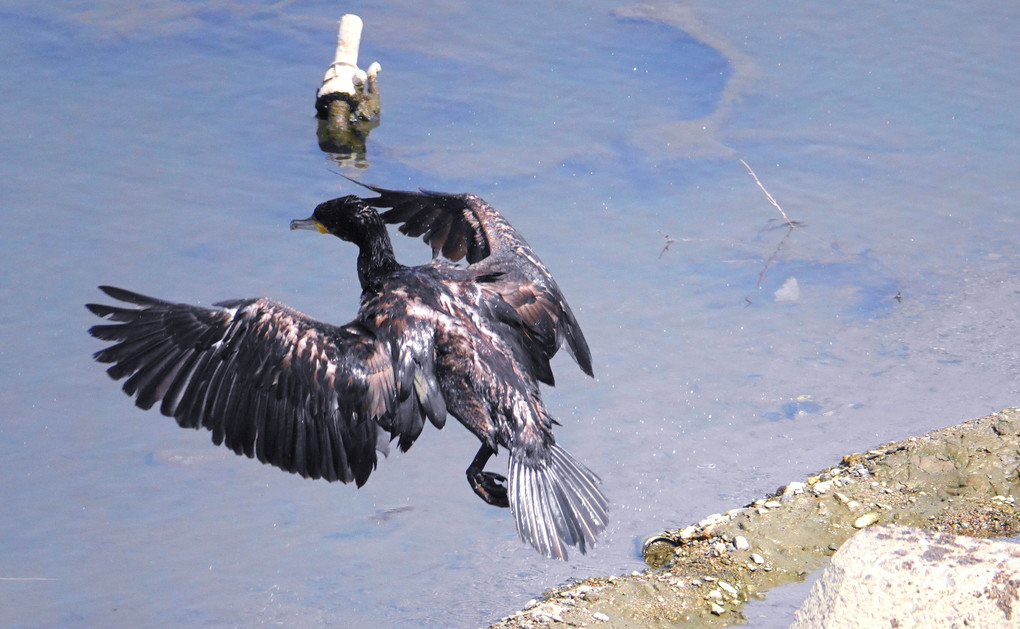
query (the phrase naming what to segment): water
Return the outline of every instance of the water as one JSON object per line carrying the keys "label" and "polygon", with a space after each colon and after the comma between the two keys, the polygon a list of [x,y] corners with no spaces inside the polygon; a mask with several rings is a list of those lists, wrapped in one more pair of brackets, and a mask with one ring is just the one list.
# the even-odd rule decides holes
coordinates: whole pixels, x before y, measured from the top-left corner
{"label": "water", "polygon": [[[258,624],[364,626],[478,626],[506,615],[549,586],[570,578],[640,569],[637,547],[644,535],[731,508],[834,462],[841,454],[970,419],[1019,402],[1018,183],[1017,7],[910,3],[775,8],[704,2],[639,9],[608,3],[518,6],[304,3],[263,6],[213,2],[137,4],[98,3],[0,7],[0,182],[3,217],[0,332],[0,624],[7,626],[245,626]],[[503,211],[536,248],[567,294],[592,346],[597,379],[585,379],[565,355],[555,361],[558,387],[545,393],[563,445],[601,474],[613,503],[612,522],[596,552],[564,564],[545,560],[517,541],[507,513],[486,506],[468,490],[462,473],[478,445],[463,429],[428,430],[408,454],[390,456],[362,490],[296,478],[212,447],[206,434],[180,430],[167,418],[137,410],[89,357],[100,345],[85,334],[96,284],[109,283],[192,303],[265,294],[335,323],[350,319],[357,299],[353,248],[286,227],[321,200],[351,191],[316,145],[311,98],[332,55],[336,19],[354,11],[366,21],[361,64],[382,63],[383,121],[369,139],[367,169],[346,172],[383,186],[477,192]],[[805,224],[791,233],[739,160],[744,159],[789,217]],[[773,294],[791,277],[798,279],[799,299],[778,303]],[[402,238],[399,258],[422,261],[425,247]],[[752,618],[753,626],[784,626],[778,610]]]}

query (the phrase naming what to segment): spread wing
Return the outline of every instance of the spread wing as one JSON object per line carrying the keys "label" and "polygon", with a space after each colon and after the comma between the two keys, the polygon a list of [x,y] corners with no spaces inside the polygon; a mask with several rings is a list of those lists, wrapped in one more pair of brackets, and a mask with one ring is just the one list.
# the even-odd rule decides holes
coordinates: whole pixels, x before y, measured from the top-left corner
{"label": "spread wing", "polygon": [[466,258],[470,265],[492,256],[513,255],[515,247],[528,247],[527,243],[499,213],[478,196],[470,194],[452,194],[423,191],[409,192],[388,190],[351,180],[377,193],[378,197],[364,200],[375,208],[388,208],[381,215],[386,223],[399,224],[401,233],[413,237],[420,237],[432,247],[433,256],[440,255],[454,262]]}
{"label": "spread wing", "polygon": [[550,286],[535,282],[514,272],[490,276],[487,281],[478,281],[482,294],[487,301],[509,305],[516,317],[517,326],[521,331],[521,344],[528,355],[527,362],[534,376],[540,381],[550,385],[555,383],[549,362],[566,340],[568,351],[585,374],[593,376],[590,351],[582,332],[569,306],[554,283]]}
{"label": "spread wing", "polygon": [[210,308],[167,302],[113,287],[100,287],[106,294],[134,307],[87,304],[90,311],[113,322],[89,328],[94,337],[116,343],[94,354],[97,361],[112,364],[107,373],[115,379],[127,378],[122,388],[140,408],[149,409],[158,402],[163,415],[174,417],[182,427],[209,429],[216,444],[301,476],[363,484],[377,464],[376,450],[387,452],[389,438],[399,438],[399,447],[406,451],[421,432],[426,417],[439,428],[445,420],[446,408],[430,361],[399,348],[382,333],[357,322],[338,327],[320,322],[265,298],[222,302]]}
{"label": "spread wing", "polygon": [[[503,216],[478,196],[471,194],[451,194],[425,191],[413,192],[388,190],[354,181],[380,195],[365,201],[376,208],[388,208],[381,215],[385,222],[398,225],[402,234],[421,238],[430,245],[434,256],[440,255],[454,262],[464,259],[491,280],[487,284],[488,294],[502,299],[514,309],[524,326],[525,338],[521,341],[533,353],[536,361],[547,364],[565,340],[569,351],[584,372],[592,376],[590,351],[579,325],[556,282],[527,242]],[[542,381],[552,385],[551,369],[538,369],[535,375]]]}

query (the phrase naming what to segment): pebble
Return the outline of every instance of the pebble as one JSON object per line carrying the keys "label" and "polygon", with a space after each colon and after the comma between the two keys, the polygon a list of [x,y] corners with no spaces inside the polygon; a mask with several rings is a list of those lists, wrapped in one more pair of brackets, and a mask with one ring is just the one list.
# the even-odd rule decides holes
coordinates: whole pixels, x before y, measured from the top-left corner
{"label": "pebble", "polygon": [[851,473],[856,476],[869,476],[869,471],[865,466],[858,464],[850,470],[850,474]]}
{"label": "pebble", "polygon": [[733,541],[734,545],[737,550],[746,550],[750,548],[750,544],[746,538],[738,535],[739,536],[735,536]]}
{"label": "pebble", "polygon": [[828,492],[832,487],[834,481],[828,480],[830,481],[821,481],[813,485],[812,490],[817,495],[822,495]]}
{"label": "pebble", "polygon": [[738,592],[736,588],[724,581],[719,581],[719,587],[725,591],[732,596],[736,596]]}
{"label": "pebble", "polygon": [[786,485],[782,492],[783,496],[798,494],[803,492],[807,486],[807,484],[803,482],[799,482],[795,481],[790,483]]}
{"label": "pebble", "polygon": [[879,515],[873,512],[864,515],[856,519],[853,523],[853,528],[862,529],[875,523],[879,520]]}
{"label": "pebble", "polygon": [[759,565],[764,564],[765,560],[761,555],[756,553],[751,553],[750,558],[754,563]]}
{"label": "pebble", "polygon": [[564,622],[561,615],[565,608],[554,603],[549,602],[537,607],[532,611],[532,615],[538,620],[546,619],[558,622]]}
{"label": "pebble", "polygon": [[562,592],[562,596],[569,598],[585,598],[587,594],[595,589],[591,586],[587,585],[580,585],[569,591]]}
{"label": "pebble", "polygon": [[715,615],[720,616],[726,612],[726,609],[716,603],[712,602],[710,606],[711,613]]}
{"label": "pebble", "polygon": [[680,531],[679,536],[682,540],[688,540],[692,539],[697,532],[697,526],[691,525],[686,527]]}
{"label": "pebble", "polygon": [[701,527],[706,527],[726,518],[720,513],[715,513],[708,516],[697,524]]}
{"label": "pebble", "polygon": [[779,508],[782,506],[780,502],[775,500],[769,500],[771,501],[767,501],[764,505],[766,508],[773,509]]}
{"label": "pebble", "polygon": [[598,621],[605,622],[609,621],[609,616],[601,612],[595,612],[591,614],[593,618]]}

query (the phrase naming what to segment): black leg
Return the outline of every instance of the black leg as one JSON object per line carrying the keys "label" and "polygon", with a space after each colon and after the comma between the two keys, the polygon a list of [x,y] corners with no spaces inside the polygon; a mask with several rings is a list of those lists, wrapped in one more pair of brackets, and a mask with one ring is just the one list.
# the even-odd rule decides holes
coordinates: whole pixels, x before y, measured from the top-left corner
{"label": "black leg", "polygon": [[487,445],[483,443],[466,471],[467,479],[474,492],[488,504],[505,508],[509,506],[507,495],[506,477],[492,472],[487,472],[483,469],[488,460],[495,452]]}

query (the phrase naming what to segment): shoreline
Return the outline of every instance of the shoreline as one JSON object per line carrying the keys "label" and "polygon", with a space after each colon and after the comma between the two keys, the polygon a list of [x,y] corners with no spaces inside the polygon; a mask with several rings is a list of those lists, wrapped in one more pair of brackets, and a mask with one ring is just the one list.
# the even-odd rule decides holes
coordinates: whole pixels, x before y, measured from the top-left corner
{"label": "shoreline", "polygon": [[826,565],[830,556],[854,533],[875,524],[894,524],[976,537],[1000,537],[1020,534],[1020,408],[1010,408],[984,417],[843,457],[841,462],[801,481],[790,483],[748,505],[708,517],[695,524],[662,532],[646,539],[643,550],[648,569],[628,575],[591,577],[552,588],[521,610],[491,625],[489,629],[523,629],[531,627],[719,627],[746,622],[742,608],[749,599],[762,598],[774,587],[802,580],[807,574]]}

